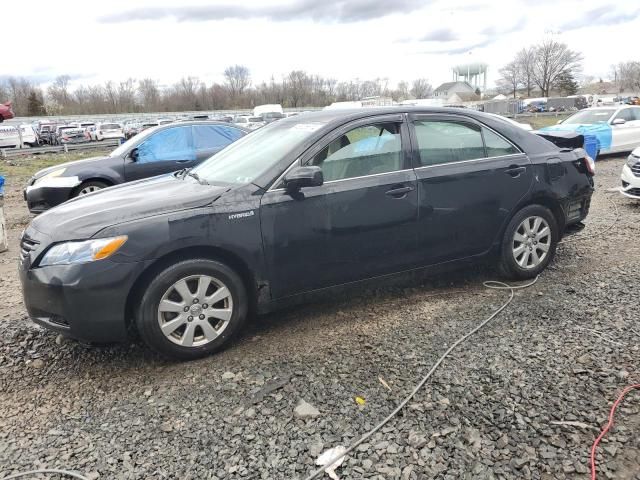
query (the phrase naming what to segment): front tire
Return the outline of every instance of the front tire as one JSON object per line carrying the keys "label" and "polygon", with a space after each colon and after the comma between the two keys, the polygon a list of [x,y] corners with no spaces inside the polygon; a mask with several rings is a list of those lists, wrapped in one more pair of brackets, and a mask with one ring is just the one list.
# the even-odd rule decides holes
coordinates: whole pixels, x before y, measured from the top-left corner
{"label": "front tire", "polygon": [[241,329],[246,319],[248,310],[248,297],[243,281],[237,273],[223,263],[206,259],[192,259],[182,261],[166,268],[152,279],[142,295],[136,318],[136,324],[139,334],[147,345],[164,356],[180,360],[191,360],[207,356],[220,349]]}
{"label": "front tire", "polygon": [[544,270],[554,257],[559,237],[559,233],[556,219],[550,210],[540,205],[530,205],[520,210],[511,220],[506,228],[501,246],[500,262],[499,267],[503,274],[509,278],[519,280],[534,278]]}
{"label": "front tire", "polygon": [[108,187],[109,185],[103,182],[97,181],[91,181],[83,183],[78,187],[74,193],[73,197],[83,196],[103,189]]}

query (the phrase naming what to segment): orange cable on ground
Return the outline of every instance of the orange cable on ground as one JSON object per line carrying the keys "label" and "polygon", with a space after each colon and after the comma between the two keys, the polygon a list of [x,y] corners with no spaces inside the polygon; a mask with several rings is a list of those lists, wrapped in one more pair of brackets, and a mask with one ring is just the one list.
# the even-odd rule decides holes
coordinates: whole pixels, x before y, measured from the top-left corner
{"label": "orange cable on ground", "polygon": [[621,401],[622,401],[626,394],[635,389],[640,390],[640,384],[635,384],[629,386],[625,388],[616,400],[611,408],[607,424],[596,439],[592,447],[591,452],[591,479],[596,480],[596,464],[595,460],[597,447],[600,442],[612,426],[615,413],[615,411]]}

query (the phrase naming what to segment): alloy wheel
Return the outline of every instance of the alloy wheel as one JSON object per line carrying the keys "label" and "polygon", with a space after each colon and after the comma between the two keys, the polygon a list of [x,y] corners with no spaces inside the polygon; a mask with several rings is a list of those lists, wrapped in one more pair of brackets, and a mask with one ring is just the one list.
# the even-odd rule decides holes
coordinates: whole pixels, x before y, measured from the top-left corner
{"label": "alloy wheel", "polygon": [[78,196],[86,195],[87,194],[101,190],[102,188],[98,186],[94,185],[90,185],[83,188],[79,191]]}
{"label": "alloy wheel", "polygon": [[543,218],[539,216],[532,216],[524,219],[517,228],[512,243],[512,254],[517,264],[524,269],[532,269],[537,267],[546,259],[551,247],[551,230],[547,221]]}
{"label": "alloy wheel", "polygon": [[230,291],[226,285],[218,279],[207,275],[192,275],[179,280],[169,287],[161,299],[158,306],[158,321],[161,331],[169,341],[184,347],[199,347],[213,341],[227,328],[233,313],[233,299]]}

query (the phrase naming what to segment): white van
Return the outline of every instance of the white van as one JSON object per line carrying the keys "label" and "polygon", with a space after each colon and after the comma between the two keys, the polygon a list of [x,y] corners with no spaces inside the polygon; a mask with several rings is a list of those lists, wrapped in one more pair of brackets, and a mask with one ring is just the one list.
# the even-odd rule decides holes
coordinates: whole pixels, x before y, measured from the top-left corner
{"label": "white van", "polygon": [[[34,147],[38,146],[38,137],[32,125],[28,124],[22,124],[17,127],[13,126],[0,126],[0,148],[20,148],[20,136],[22,136],[22,144],[26,147]],[[20,133],[18,130],[19,127]]]}

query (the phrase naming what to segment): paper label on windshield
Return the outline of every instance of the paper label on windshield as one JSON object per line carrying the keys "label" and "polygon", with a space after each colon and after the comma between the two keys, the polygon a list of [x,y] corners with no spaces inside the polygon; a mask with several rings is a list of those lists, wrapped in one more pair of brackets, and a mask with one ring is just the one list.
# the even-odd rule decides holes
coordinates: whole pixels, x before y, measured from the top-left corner
{"label": "paper label on windshield", "polygon": [[305,123],[303,124],[298,124],[293,126],[292,129],[295,130],[299,130],[304,131],[313,132],[319,129],[324,125],[320,123]]}

